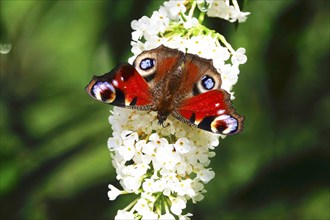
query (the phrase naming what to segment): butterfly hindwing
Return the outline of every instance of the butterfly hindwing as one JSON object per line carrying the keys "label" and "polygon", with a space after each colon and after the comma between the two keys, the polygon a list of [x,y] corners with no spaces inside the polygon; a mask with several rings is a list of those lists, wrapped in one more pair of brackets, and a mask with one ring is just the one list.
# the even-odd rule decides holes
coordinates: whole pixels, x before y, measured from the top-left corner
{"label": "butterfly hindwing", "polygon": [[86,90],[90,96],[99,101],[121,107],[134,108],[144,110],[149,110],[149,106],[151,105],[152,99],[148,84],[132,65],[128,64],[122,64],[113,70],[107,73],[102,76],[94,76],[90,83],[87,85]]}
{"label": "butterfly hindwing", "polygon": [[232,134],[238,133],[242,129],[242,125],[243,117],[235,113],[235,109],[233,108],[230,100],[230,96],[226,91],[222,90],[213,90],[189,98],[183,101],[178,109],[172,113],[173,116],[182,121],[186,123],[197,127],[201,129],[215,133],[227,135]]}

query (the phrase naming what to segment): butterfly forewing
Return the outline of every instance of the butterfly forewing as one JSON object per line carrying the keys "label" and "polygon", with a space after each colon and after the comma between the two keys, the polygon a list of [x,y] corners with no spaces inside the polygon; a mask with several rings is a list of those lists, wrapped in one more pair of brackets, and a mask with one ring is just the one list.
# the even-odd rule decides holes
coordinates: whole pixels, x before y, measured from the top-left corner
{"label": "butterfly forewing", "polygon": [[152,99],[148,84],[143,78],[136,70],[134,67],[128,64],[123,64],[108,73],[107,73],[102,76],[95,76],[85,89],[91,96],[99,101],[117,106],[123,107],[136,108],[144,108],[149,109],[145,106],[150,106],[152,103]]}
{"label": "butterfly forewing", "polygon": [[204,59],[195,55],[190,54],[186,54],[185,56],[183,72],[182,73],[182,79],[179,90],[181,94],[186,90],[190,93],[187,93],[185,98],[189,98],[191,96],[195,96],[202,93],[208,91],[203,89],[200,83],[204,76],[211,77],[214,81],[212,88],[209,88],[209,90],[220,89],[221,85],[221,79],[220,75],[213,66],[212,61],[210,60]]}
{"label": "butterfly forewing", "polygon": [[[165,47],[162,45],[155,49],[145,51],[138,55],[134,62],[134,66],[140,74],[149,84],[149,88],[154,89],[161,89],[158,87],[163,87],[166,80],[178,67],[182,61],[184,57],[184,53],[178,50]],[[153,65],[149,66],[147,65],[143,65],[146,61],[150,61]]]}

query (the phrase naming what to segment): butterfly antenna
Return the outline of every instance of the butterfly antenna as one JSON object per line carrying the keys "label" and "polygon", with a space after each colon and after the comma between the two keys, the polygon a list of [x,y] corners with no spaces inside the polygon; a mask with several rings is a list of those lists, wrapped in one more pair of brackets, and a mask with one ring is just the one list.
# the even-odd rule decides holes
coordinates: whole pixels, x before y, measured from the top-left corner
{"label": "butterfly antenna", "polygon": [[143,125],[132,131],[130,131],[132,132],[128,134],[127,133],[125,137],[127,137],[131,135],[133,133],[136,132],[141,129],[147,125],[151,123],[155,120],[155,118],[153,119],[152,120],[145,123]]}
{"label": "butterfly antenna", "polygon": [[169,122],[168,121],[165,125],[165,122],[162,122],[161,125],[161,129],[164,129],[170,126],[171,123]]}

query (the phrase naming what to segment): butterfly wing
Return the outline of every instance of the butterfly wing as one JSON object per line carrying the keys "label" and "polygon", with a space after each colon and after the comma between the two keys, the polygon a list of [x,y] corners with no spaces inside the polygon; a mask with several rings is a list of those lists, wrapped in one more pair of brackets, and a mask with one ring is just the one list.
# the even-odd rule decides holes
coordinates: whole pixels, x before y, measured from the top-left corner
{"label": "butterfly wing", "polygon": [[131,108],[145,110],[150,110],[152,103],[152,97],[149,88],[148,84],[132,65],[128,64],[123,64],[102,76],[94,76],[90,83],[87,85],[86,90],[91,97],[99,101],[121,107]]}
{"label": "butterfly wing", "polygon": [[86,88],[86,90],[90,96],[99,101],[117,106],[142,110],[155,110],[160,95],[164,92],[164,85],[169,74],[176,69],[180,62],[178,61],[183,58],[183,53],[177,50],[168,48],[162,45],[157,48],[142,52],[135,60],[133,65],[127,64],[118,65],[118,67],[102,76],[94,76],[93,78]]}
{"label": "butterfly wing", "polygon": [[242,130],[242,126],[244,118],[241,116],[235,113],[235,110],[232,106],[230,99],[229,100],[230,95],[226,91],[222,90],[213,90],[187,99],[182,102],[180,107],[171,114],[178,119],[188,124],[190,124],[204,130],[216,133],[227,135],[238,133]]}
{"label": "butterfly wing", "polygon": [[237,115],[230,100],[230,95],[225,90],[221,89],[221,76],[214,67],[212,61],[190,54],[186,54],[182,78],[182,82],[177,97],[177,104],[176,108],[172,113],[173,116],[186,123],[204,130],[220,134],[228,135],[237,133],[242,130],[244,117]]}
{"label": "butterfly wing", "polygon": [[[166,88],[165,84],[169,77],[171,75],[178,69],[184,58],[184,53],[178,50],[169,48],[162,45],[157,48],[145,51],[138,55],[135,60],[133,65],[144,79],[146,80],[149,85],[149,87],[152,91],[157,90],[161,90]],[[156,99],[159,97],[155,97]]]}

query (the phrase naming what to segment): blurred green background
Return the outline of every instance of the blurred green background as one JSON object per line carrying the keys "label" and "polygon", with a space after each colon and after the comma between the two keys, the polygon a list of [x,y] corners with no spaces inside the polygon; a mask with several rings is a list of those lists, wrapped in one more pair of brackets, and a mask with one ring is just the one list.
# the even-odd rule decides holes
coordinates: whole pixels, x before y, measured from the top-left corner
{"label": "blurred green background", "polygon": [[[12,44],[12,50],[7,54],[1,54],[1,158],[0,177],[1,219],[113,219],[118,209],[123,209],[133,198],[129,196],[121,196],[115,201],[109,201],[107,196],[108,184],[118,185],[107,146],[107,139],[112,133],[107,120],[110,107],[97,103],[87,96],[84,88],[94,74],[102,74],[130,56],[130,22],[145,15],[150,16],[153,10],[157,10],[163,1],[14,1],[0,0],[1,31],[0,42]],[[248,62],[242,66],[238,84],[234,87],[236,99],[234,103],[239,113],[246,116],[244,133],[221,140],[211,164],[217,175],[206,187],[205,199],[197,204],[190,204],[188,210],[194,214],[193,219],[330,219],[329,162],[330,115],[329,83],[329,11],[330,5],[328,0],[303,1],[293,0],[249,0],[242,10],[252,12],[246,23],[236,25],[214,18],[206,18],[206,24],[211,28],[223,33],[234,48],[246,47]]]}

